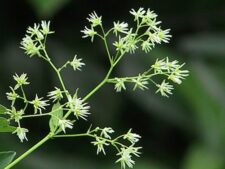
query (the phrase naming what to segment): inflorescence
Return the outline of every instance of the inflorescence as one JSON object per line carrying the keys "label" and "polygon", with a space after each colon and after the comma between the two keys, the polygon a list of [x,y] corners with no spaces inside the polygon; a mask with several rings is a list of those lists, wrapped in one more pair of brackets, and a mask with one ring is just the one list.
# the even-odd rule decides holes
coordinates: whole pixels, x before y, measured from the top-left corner
{"label": "inflorescence", "polygon": [[[36,56],[48,62],[55,72],[59,79],[61,86],[54,87],[52,91],[48,92],[45,97],[39,97],[37,93],[32,99],[27,98],[25,87],[30,84],[26,73],[20,75],[16,74],[13,77],[16,83],[13,87],[10,87],[10,91],[6,93],[7,99],[11,101],[11,107],[7,109],[6,114],[9,115],[9,121],[14,121],[17,125],[16,129],[14,132],[19,138],[21,142],[27,139],[28,130],[21,125],[21,121],[27,118],[49,116],[50,118],[49,122],[51,137],[71,137],[86,136],[95,139],[90,143],[97,147],[97,154],[101,153],[106,154],[105,147],[112,146],[116,148],[118,158],[115,163],[120,163],[122,169],[126,167],[132,168],[135,163],[133,156],[139,157],[141,147],[135,146],[141,136],[133,132],[131,129],[126,133],[112,139],[114,131],[111,127],[99,128],[101,127],[92,128],[92,125],[86,132],[79,134],[66,134],[68,129],[73,129],[76,122],[82,119],[87,121],[90,111],[90,107],[86,101],[89,97],[95,93],[100,87],[106,83],[113,84],[117,93],[127,89],[127,84],[133,84],[133,90],[139,89],[144,90],[148,89],[148,85],[151,83],[157,88],[155,93],[159,93],[163,96],[168,97],[172,94],[174,87],[171,83],[181,84],[183,79],[189,74],[189,70],[182,70],[184,64],[180,64],[177,60],[171,61],[167,58],[159,60],[157,59],[153,65],[150,65],[148,70],[131,77],[111,77],[111,73],[113,69],[126,54],[134,54],[138,48],[147,53],[151,51],[157,44],[168,43],[171,37],[169,33],[171,29],[162,29],[160,25],[162,21],[158,21],[157,16],[153,10],[141,8],[137,10],[131,9],[130,14],[134,16],[135,27],[129,27],[128,23],[119,21],[113,22],[113,27],[107,31],[104,30],[103,25],[102,16],[98,16],[95,12],[91,13],[87,19],[91,23],[89,27],[85,26],[84,30],[82,30],[83,38],[90,38],[92,42],[98,37],[103,40],[107,53],[108,58],[110,62],[110,69],[104,80],[92,91],[82,99],[78,94],[78,89],[73,95],[68,91],[61,76],[61,71],[69,66],[75,71],[83,69],[84,64],[81,58],[78,58],[76,54],[73,59],[60,67],[55,66],[48,55],[45,44],[47,36],[54,33],[50,28],[50,22],[43,21],[39,24],[36,24],[32,27],[28,27],[26,34],[21,43],[21,47],[28,56],[32,57]],[[111,45],[115,48],[114,52],[109,51],[108,39],[109,35],[114,35],[116,39]],[[24,108],[17,109],[15,104],[17,100],[22,100],[24,104]],[[32,106],[34,110],[32,114],[27,114],[27,110],[28,106]],[[164,79],[159,83],[153,79],[160,76]],[[50,112],[45,111],[51,108]]]}

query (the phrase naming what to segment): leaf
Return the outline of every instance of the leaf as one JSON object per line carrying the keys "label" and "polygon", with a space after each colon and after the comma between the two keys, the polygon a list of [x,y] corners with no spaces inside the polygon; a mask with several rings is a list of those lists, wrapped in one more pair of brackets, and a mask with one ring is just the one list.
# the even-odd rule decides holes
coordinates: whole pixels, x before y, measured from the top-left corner
{"label": "leaf", "polygon": [[59,119],[62,119],[63,115],[63,111],[61,106],[60,103],[55,103],[57,104],[54,104],[52,108],[52,112],[49,114],[51,114],[51,118],[49,122],[50,130],[52,132],[54,132],[57,128],[59,124]]}
{"label": "leaf", "polygon": [[12,161],[14,158],[16,154],[17,153],[12,151],[9,151],[5,152],[0,152],[0,169],[2,169],[12,162]]}
{"label": "leaf", "polygon": [[6,121],[8,120],[2,117],[0,117],[0,132],[11,132],[15,131],[16,127],[12,126],[10,126],[8,121]]}
{"label": "leaf", "polygon": [[7,110],[7,108],[0,104],[0,114],[5,114],[5,113]]}

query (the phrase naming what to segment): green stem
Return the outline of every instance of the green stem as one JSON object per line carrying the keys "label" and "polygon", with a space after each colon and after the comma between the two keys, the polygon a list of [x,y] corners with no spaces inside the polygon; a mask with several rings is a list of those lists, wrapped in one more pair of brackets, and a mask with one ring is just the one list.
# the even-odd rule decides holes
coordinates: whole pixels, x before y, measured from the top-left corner
{"label": "green stem", "polygon": [[106,38],[107,37],[107,33],[106,35],[103,27],[101,24],[101,28],[104,36],[103,39],[104,43],[107,53],[110,63],[111,67],[113,64],[113,62],[112,57],[110,53],[109,49]]}
{"label": "green stem", "polygon": [[49,56],[48,55],[47,51],[46,50],[44,45],[43,48],[42,48],[45,55],[47,59],[46,60],[51,66],[54,70],[56,73],[58,77],[60,82],[63,89],[66,93],[67,98],[68,97],[67,92],[65,91],[67,91],[64,83],[61,76],[60,71],[61,70],[58,70],[54,64],[52,62]]}
{"label": "green stem", "polygon": [[38,148],[43,144],[48,141],[51,137],[51,135],[49,134],[45,137],[31,148],[23,154],[20,156],[15,160],[7,166],[3,169],[9,169],[13,167],[22,160]]}
{"label": "green stem", "polygon": [[22,118],[26,118],[39,117],[47,116],[52,115],[50,113],[46,113],[44,114],[38,114],[30,115],[26,115],[22,116]]}
{"label": "green stem", "polygon": [[85,101],[89,98],[98,90],[106,83],[108,79],[111,74],[112,70],[113,70],[114,66],[111,66],[106,76],[102,82],[98,84],[95,88],[84,97],[83,101]]}

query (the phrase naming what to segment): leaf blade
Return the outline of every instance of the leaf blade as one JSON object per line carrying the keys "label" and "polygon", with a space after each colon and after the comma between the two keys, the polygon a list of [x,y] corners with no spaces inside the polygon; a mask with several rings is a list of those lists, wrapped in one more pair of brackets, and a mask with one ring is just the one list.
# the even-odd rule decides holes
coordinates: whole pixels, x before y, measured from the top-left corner
{"label": "leaf blade", "polygon": [[16,130],[16,127],[9,125],[9,122],[7,121],[8,120],[2,117],[0,117],[0,133],[3,132],[12,132]]}
{"label": "leaf blade", "polygon": [[12,151],[8,151],[4,152],[0,152],[0,169],[2,169],[12,162],[12,161],[14,158],[16,154],[16,152]]}
{"label": "leaf blade", "polygon": [[51,117],[49,123],[50,131],[53,132],[56,130],[59,125],[59,119],[62,119],[63,117],[63,110],[60,103],[59,102],[55,104],[54,104],[52,108],[52,110],[50,114],[51,114]]}
{"label": "leaf blade", "polygon": [[5,114],[5,113],[7,110],[8,109],[4,106],[0,104],[0,114]]}

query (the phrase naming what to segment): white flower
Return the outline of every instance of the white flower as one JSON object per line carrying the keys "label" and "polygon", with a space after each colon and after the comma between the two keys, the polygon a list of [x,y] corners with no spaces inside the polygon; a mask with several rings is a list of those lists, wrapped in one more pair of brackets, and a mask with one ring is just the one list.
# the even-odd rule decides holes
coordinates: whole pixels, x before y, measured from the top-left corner
{"label": "white flower", "polygon": [[128,28],[128,24],[124,22],[121,22],[121,24],[118,20],[118,22],[114,22],[114,26],[113,30],[114,28],[113,33],[115,33],[116,37],[118,32],[124,33],[127,33]]}
{"label": "white flower", "polygon": [[150,52],[150,49],[151,51],[154,46],[153,44],[148,41],[143,41],[143,43],[141,44],[143,52],[144,50],[146,54],[147,53]]}
{"label": "white flower", "polygon": [[26,80],[28,79],[27,74],[24,73],[19,76],[17,74],[13,75],[14,80],[17,82],[17,83],[14,89],[16,90],[17,89],[21,86],[23,85],[27,85],[30,83]]}
{"label": "white flower", "polygon": [[177,63],[180,63],[176,60],[175,60],[171,62],[170,62],[168,57],[167,56],[165,64],[165,68],[166,68],[168,72],[172,72],[178,68],[181,66]]}
{"label": "white flower", "polygon": [[131,9],[130,13],[135,17],[134,21],[140,20],[138,19],[144,17],[144,14],[147,12],[143,9],[145,8],[139,8],[138,11],[136,11],[133,9]]}
{"label": "white flower", "polygon": [[16,110],[15,107],[13,107],[10,113],[11,119],[14,119],[16,121],[14,122],[19,122],[22,118],[23,113],[24,115],[24,110],[22,109],[19,111]]}
{"label": "white flower", "polygon": [[160,37],[159,37],[157,32],[151,33],[153,32],[148,32],[148,37],[149,35],[148,39],[152,42],[153,45],[156,43],[160,44],[161,42],[161,41]]}
{"label": "white flower", "polygon": [[83,100],[80,98],[75,98],[77,97],[72,98],[70,95],[68,98],[68,102],[67,106],[69,106],[72,110],[77,119],[81,118],[85,120],[88,120],[86,119],[89,114],[90,114],[89,112],[90,106],[87,105],[87,103],[83,103]]}
{"label": "white flower", "polygon": [[55,32],[54,31],[50,31],[50,21],[46,22],[47,21],[41,21],[41,28],[42,26],[41,32],[45,35],[51,34]]}
{"label": "white flower", "polygon": [[148,8],[145,16],[146,17],[150,19],[153,19],[157,17],[157,14],[153,12],[155,11],[152,11],[149,9]]}
{"label": "white flower", "polygon": [[51,99],[53,99],[53,103],[54,102],[63,98],[63,96],[62,92],[59,88],[55,87],[55,90],[50,92],[49,92],[47,96]]}
{"label": "white flower", "polygon": [[138,88],[142,90],[147,89],[149,88],[146,86],[148,83],[147,79],[148,81],[148,79],[139,74],[140,75],[136,78],[133,78],[132,81],[133,82],[135,83],[133,90],[137,90],[135,89]]}
{"label": "white flower", "polygon": [[59,121],[59,125],[65,134],[66,132],[66,130],[64,129],[68,128],[72,129],[73,127],[73,123],[71,121],[62,119],[62,121],[61,118]]}
{"label": "white flower", "polygon": [[20,42],[21,46],[20,48],[26,51],[24,52],[31,57],[37,54],[39,54],[39,49],[40,51],[41,47],[37,45],[38,44],[34,42],[30,36],[26,35],[22,40],[21,44]]}
{"label": "white flower", "polygon": [[116,162],[116,163],[120,162],[121,164],[121,168],[124,169],[125,169],[127,165],[129,168],[133,168],[133,166],[135,163],[135,161],[131,159],[132,157],[132,155],[134,155],[138,157],[139,157],[140,152],[137,151],[142,147],[135,147],[131,146],[127,148],[122,147],[124,148],[121,148],[121,151],[116,155],[121,156]]}
{"label": "white flower", "polygon": [[32,38],[35,34],[37,36],[38,40],[43,40],[44,38],[43,34],[42,33],[39,29],[40,25],[35,23],[34,26],[35,27],[28,27],[27,31],[28,35],[29,33]]}
{"label": "white flower", "polygon": [[10,88],[11,92],[8,92],[6,93],[7,97],[8,100],[15,101],[19,96],[11,86]]}
{"label": "white flower", "polygon": [[162,41],[165,43],[169,43],[169,41],[172,36],[173,35],[168,34],[170,33],[170,29],[162,30],[160,30],[162,29],[158,30],[157,34],[161,42]]}
{"label": "white flower", "polygon": [[95,10],[93,13],[89,14],[89,18],[87,18],[88,21],[92,23],[92,27],[99,26],[97,25],[102,25],[102,16],[99,17],[96,13]]}
{"label": "white flower", "polygon": [[116,48],[116,51],[120,51],[122,53],[125,51],[127,46],[126,43],[125,39],[120,37],[119,35],[119,40],[114,42],[113,44]]}
{"label": "white flower", "polygon": [[119,78],[115,78],[116,82],[117,81],[114,88],[116,91],[117,92],[121,92],[122,89],[126,90],[125,83],[124,85],[125,79]]}
{"label": "white flower", "polygon": [[34,100],[30,102],[32,103],[30,104],[33,104],[34,108],[34,114],[36,114],[39,109],[40,115],[42,113],[42,109],[46,109],[44,108],[50,104],[47,104],[48,100],[41,100],[44,98],[38,98],[38,96],[36,95]]}
{"label": "white flower", "polygon": [[15,131],[14,130],[13,134],[16,133],[22,143],[25,139],[27,141],[28,140],[26,136],[26,134],[28,131],[28,129],[19,127],[17,127]]}
{"label": "white flower", "polygon": [[81,36],[84,38],[90,37],[92,42],[93,42],[94,38],[94,37],[97,33],[93,28],[92,26],[91,29],[90,29],[85,26],[85,29],[80,31],[85,35]]}
{"label": "white flower", "polygon": [[189,75],[189,71],[188,70],[184,70],[176,69],[177,70],[173,70],[175,71],[170,74],[172,75],[169,75],[168,79],[169,79],[178,84],[181,84],[182,83],[182,79],[186,79],[184,78],[187,77]]}
{"label": "white flower", "polygon": [[141,136],[135,133],[132,133],[132,129],[130,129],[123,137],[123,139],[127,139],[128,140],[133,144],[137,142],[138,142],[141,137]]}
{"label": "white flower", "polygon": [[159,60],[157,59],[155,63],[151,66],[154,70],[155,73],[162,73],[162,71],[166,69],[166,64],[164,60],[165,59]]}
{"label": "white flower", "polygon": [[169,97],[168,94],[172,95],[171,89],[172,91],[174,89],[172,85],[170,85],[167,81],[166,83],[164,79],[163,82],[160,84],[155,85],[158,87],[158,91],[157,89],[156,93],[160,92],[162,96]]}
{"label": "white flower", "polygon": [[95,146],[97,146],[97,154],[100,154],[98,153],[103,152],[104,156],[106,154],[104,148],[104,146],[108,146],[109,145],[106,141],[105,139],[101,139],[98,137],[96,137],[96,141],[90,142]]}
{"label": "white flower", "polygon": [[124,37],[124,38],[126,42],[126,51],[132,53],[134,53],[137,48],[138,50],[137,42],[138,44],[138,40],[136,39],[136,35],[132,33],[132,29],[130,29],[130,30],[126,37]]}
{"label": "white flower", "polygon": [[111,139],[111,137],[112,136],[108,135],[114,133],[114,130],[110,127],[106,127],[102,129],[100,136],[104,136],[106,138]]}
{"label": "white flower", "polygon": [[76,54],[74,57],[74,58],[70,63],[71,66],[73,67],[74,71],[79,70],[81,71],[81,67],[86,64],[82,62],[81,63],[82,59],[78,59]]}

